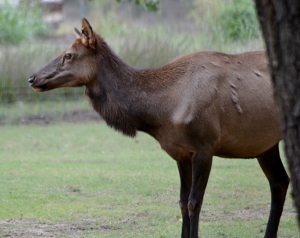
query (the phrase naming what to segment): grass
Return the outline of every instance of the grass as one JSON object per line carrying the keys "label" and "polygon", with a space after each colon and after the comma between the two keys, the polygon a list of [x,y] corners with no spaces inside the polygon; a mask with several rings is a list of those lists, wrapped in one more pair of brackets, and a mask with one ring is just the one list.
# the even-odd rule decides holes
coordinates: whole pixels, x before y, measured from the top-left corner
{"label": "grass", "polygon": [[[110,129],[103,123],[84,123],[70,124],[59,123],[46,126],[15,126],[7,125],[0,127],[1,134],[0,141],[0,236],[25,237],[152,237],[178,237],[181,229],[180,212],[178,205],[179,189],[179,178],[175,162],[162,151],[156,141],[144,134],[139,134],[137,138],[126,138]],[[201,214],[200,233],[201,237],[263,237],[270,205],[269,190],[267,181],[255,160],[230,160],[215,158]],[[299,235],[289,191],[279,231],[279,237],[298,237]]]}

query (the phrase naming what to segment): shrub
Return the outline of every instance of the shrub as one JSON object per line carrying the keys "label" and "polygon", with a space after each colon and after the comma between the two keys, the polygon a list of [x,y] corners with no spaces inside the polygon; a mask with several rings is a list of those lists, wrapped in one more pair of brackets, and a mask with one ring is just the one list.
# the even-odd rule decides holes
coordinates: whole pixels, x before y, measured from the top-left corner
{"label": "shrub", "polygon": [[202,28],[201,31],[206,33],[208,40],[211,36],[214,41],[219,42],[244,41],[259,36],[259,26],[256,15],[255,11],[254,2],[251,0],[241,0],[237,1],[233,0],[216,0],[212,1],[208,0],[193,0],[193,7],[191,10],[190,14],[197,23]]}
{"label": "shrub", "polygon": [[232,1],[225,4],[223,9],[217,17],[215,21],[219,28],[218,29],[225,41],[238,40],[247,40],[250,38],[257,37],[259,33],[259,27],[256,15],[253,1],[245,0],[243,1]]}
{"label": "shrub", "polygon": [[16,6],[12,5],[8,1],[4,1],[3,5],[1,5],[0,10],[0,43],[17,44],[27,39],[32,38],[38,35],[43,35],[47,34],[46,26],[41,19],[42,19],[42,14],[41,10],[37,4],[33,4],[29,6],[23,1],[20,5]]}

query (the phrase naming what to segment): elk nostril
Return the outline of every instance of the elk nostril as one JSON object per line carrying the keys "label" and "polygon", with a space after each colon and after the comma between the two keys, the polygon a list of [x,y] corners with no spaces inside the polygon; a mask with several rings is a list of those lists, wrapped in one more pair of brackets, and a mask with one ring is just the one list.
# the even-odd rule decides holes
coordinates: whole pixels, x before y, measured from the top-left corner
{"label": "elk nostril", "polygon": [[32,76],[28,79],[28,83],[32,84],[34,82],[35,78],[36,77]]}

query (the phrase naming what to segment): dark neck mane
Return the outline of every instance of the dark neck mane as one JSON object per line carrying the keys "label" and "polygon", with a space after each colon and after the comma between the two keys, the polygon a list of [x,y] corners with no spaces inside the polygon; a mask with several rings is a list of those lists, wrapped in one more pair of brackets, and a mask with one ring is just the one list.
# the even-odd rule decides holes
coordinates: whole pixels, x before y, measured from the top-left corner
{"label": "dark neck mane", "polygon": [[98,56],[97,77],[92,85],[88,85],[86,88],[86,95],[89,97],[93,107],[99,113],[109,126],[129,136],[135,136],[139,127],[142,127],[141,123],[138,118],[128,111],[133,108],[135,99],[134,95],[134,91],[132,87],[132,82],[137,80],[138,76],[137,70],[127,65],[116,55],[113,52],[106,43],[102,40],[100,45],[98,45],[101,56]]}

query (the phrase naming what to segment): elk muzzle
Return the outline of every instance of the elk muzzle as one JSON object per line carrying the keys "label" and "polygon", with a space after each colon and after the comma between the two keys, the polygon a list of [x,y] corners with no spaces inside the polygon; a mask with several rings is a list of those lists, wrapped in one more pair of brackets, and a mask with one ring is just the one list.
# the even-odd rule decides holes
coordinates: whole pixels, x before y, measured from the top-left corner
{"label": "elk muzzle", "polygon": [[47,83],[43,82],[40,82],[39,84],[38,80],[37,80],[35,75],[31,75],[33,76],[30,76],[28,80],[29,86],[31,86],[34,90],[38,92],[42,92],[48,90],[47,87]]}

